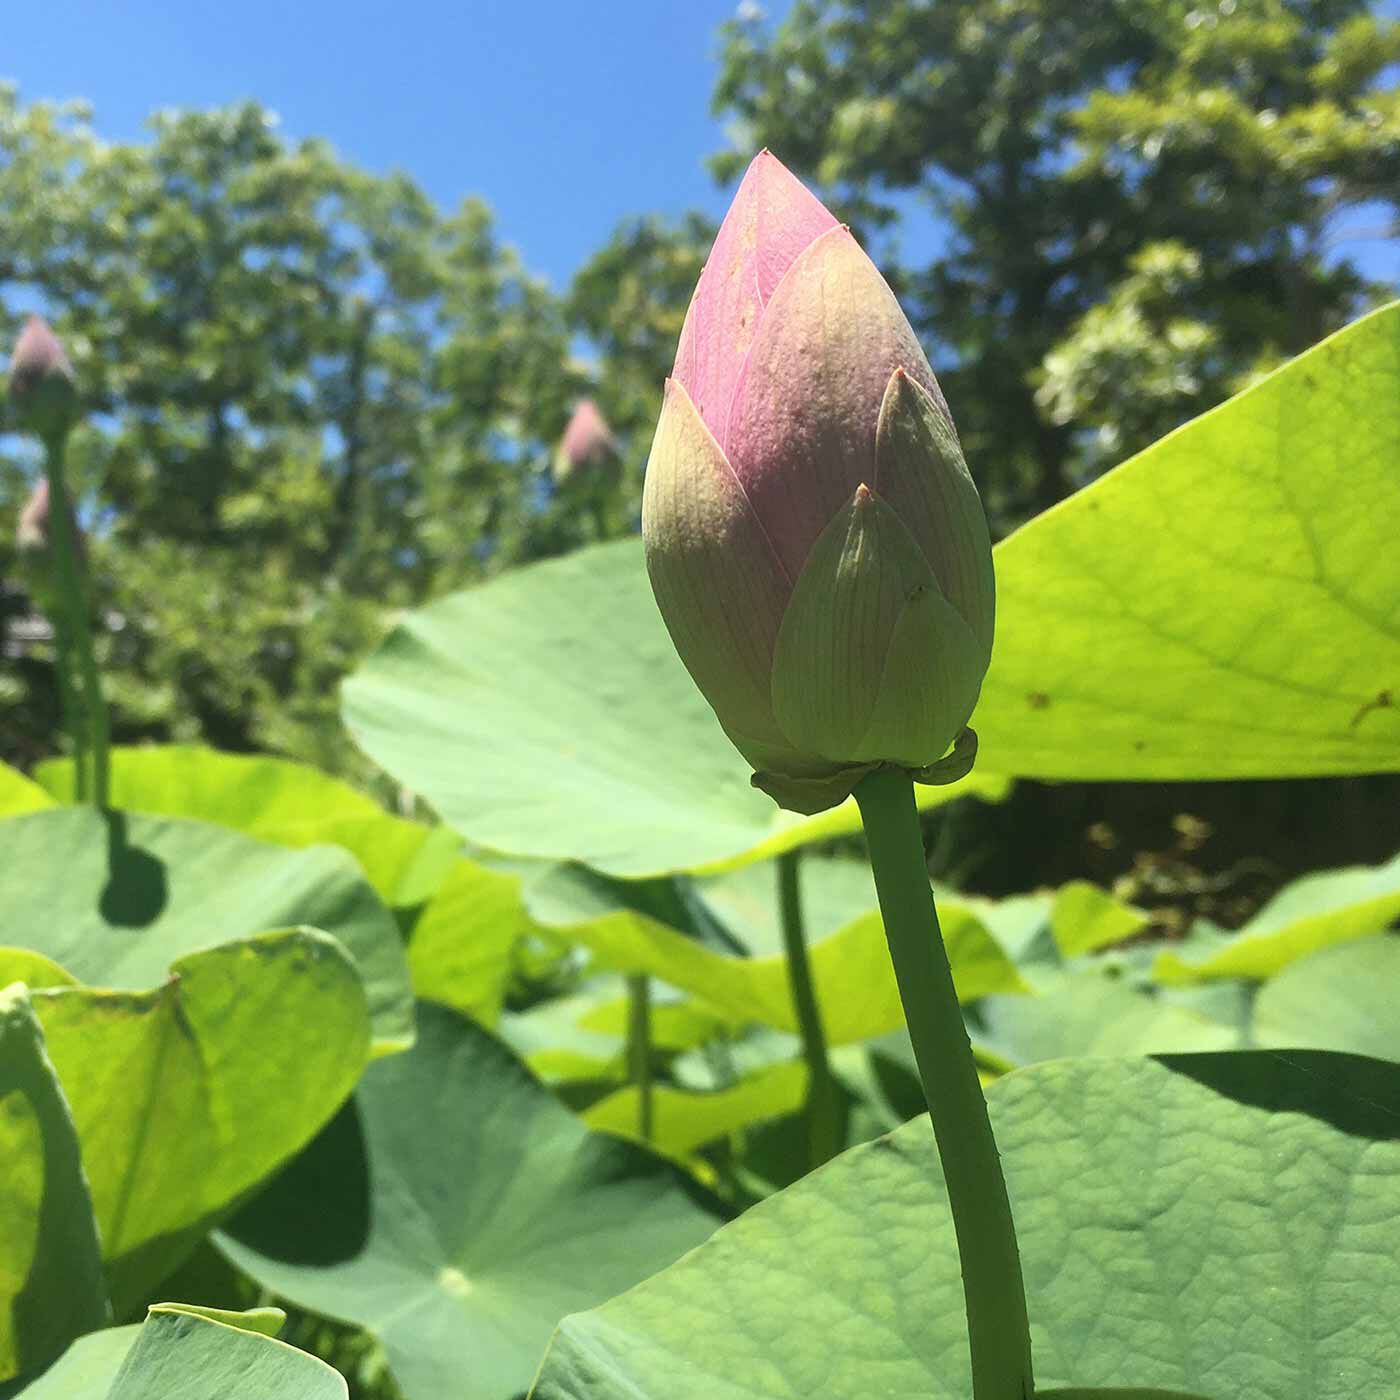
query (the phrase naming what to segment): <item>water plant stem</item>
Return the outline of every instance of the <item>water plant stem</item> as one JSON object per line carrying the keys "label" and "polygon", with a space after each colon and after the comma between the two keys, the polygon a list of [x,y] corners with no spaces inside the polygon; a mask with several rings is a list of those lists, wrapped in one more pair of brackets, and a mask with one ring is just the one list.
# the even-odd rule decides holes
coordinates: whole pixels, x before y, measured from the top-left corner
{"label": "water plant stem", "polygon": [[813,1169],[835,1156],[842,1146],[840,1114],[836,1082],[831,1070],[826,1039],[814,987],[802,913],[800,886],[800,854],[795,851],[783,854],[777,860],[778,872],[780,919],[793,1001],[809,1077],[806,1106],[810,1165]]}
{"label": "water plant stem", "polygon": [[629,1080],[638,1092],[638,1134],[643,1141],[652,1142],[654,1133],[654,1115],[650,1021],[650,996],[649,977],[644,974],[634,974],[627,977],[628,999],[628,1027],[626,1044]]}
{"label": "water plant stem", "polygon": [[1029,1400],[1033,1393],[1029,1324],[1014,1222],[998,1153],[938,923],[910,777],[896,769],[879,769],[864,778],[855,791],[868,839],[871,862],[891,956],[940,1157],[960,1255],[968,1323],[974,1400]]}
{"label": "water plant stem", "polygon": [[76,664],[81,694],[82,724],[74,732],[75,755],[80,762],[85,749],[90,753],[92,776],[91,799],[99,809],[109,806],[109,725],[95,655],[87,594],[83,583],[77,545],[64,476],[64,435],[60,434],[46,440],[46,467],[50,496],[49,527],[55,573],[54,583],[59,609],[66,621],[67,641]]}
{"label": "water plant stem", "polygon": [[89,758],[87,750],[87,720],[74,678],[75,660],[70,623],[61,604],[55,604],[50,610],[54,635],[55,673],[64,727],[72,743],[74,771],[74,797],[77,802],[84,804],[90,797]]}

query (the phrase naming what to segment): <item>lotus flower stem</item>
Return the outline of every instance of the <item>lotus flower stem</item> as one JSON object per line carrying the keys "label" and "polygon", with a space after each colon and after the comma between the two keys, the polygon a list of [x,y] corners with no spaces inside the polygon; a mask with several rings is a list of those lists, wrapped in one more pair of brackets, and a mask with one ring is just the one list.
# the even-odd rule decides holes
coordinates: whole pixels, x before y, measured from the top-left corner
{"label": "lotus flower stem", "polygon": [[780,914],[791,989],[808,1075],[806,1110],[811,1168],[817,1167],[836,1155],[842,1146],[836,1084],[830,1068],[827,1045],[811,971],[802,912],[800,889],[800,854],[794,850],[777,858]]}
{"label": "lotus flower stem", "polygon": [[868,840],[871,862],[890,952],[941,1161],[961,1260],[971,1355],[973,1400],[1028,1400],[1033,1394],[1029,1325],[1014,1222],[997,1149],[937,919],[910,777],[894,768],[880,768],[864,777],[855,789]]}
{"label": "lotus flower stem", "polygon": [[73,745],[74,779],[74,797],[80,803],[86,802],[90,796],[89,758],[86,739],[86,714],[74,682],[75,656],[69,620],[62,606],[54,606],[51,618],[54,635],[55,657],[55,672],[64,724]]}
{"label": "lotus flower stem", "polygon": [[51,498],[49,518],[55,574],[56,611],[65,619],[60,631],[66,632],[71,658],[60,657],[60,668],[75,655],[81,693],[82,722],[74,723],[73,736],[80,783],[82,779],[84,751],[90,746],[92,777],[91,799],[100,810],[109,806],[109,725],[93,643],[86,592],[83,583],[64,476],[65,434],[57,433],[46,439],[46,468]]}
{"label": "lotus flower stem", "polygon": [[636,1088],[638,1095],[638,1136],[650,1144],[654,1134],[654,1108],[652,1086],[652,1063],[650,1021],[650,981],[646,974],[634,974],[627,977],[629,1009],[626,1048],[630,1083]]}

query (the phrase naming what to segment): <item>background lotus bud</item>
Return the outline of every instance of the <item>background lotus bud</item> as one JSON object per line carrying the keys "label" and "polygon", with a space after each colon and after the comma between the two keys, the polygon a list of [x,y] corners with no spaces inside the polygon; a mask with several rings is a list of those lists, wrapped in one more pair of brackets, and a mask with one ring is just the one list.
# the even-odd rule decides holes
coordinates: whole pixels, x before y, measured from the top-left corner
{"label": "background lotus bud", "polygon": [[79,406],[72,368],[60,343],[41,317],[30,316],[17,342],[10,366],[9,400],[12,418],[17,426],[33,433],[47,442],[63,436],[78,418]]}
{"label": "background lotus bud", "polygon": [[555,454],[552,472],[557,482],[562,482],[579,469],[600,464],[612,458],[616,452],[616,441],[609,426],[592,399],[583,399],[575,407]]}
{"label": "background lotus bud", "polygon": [[811,813],[836,804],[874,767],[891,763],[923,777],[966,728],[990,658],[995,615],[990,535],[946,405],[919,342],[888,286],[852,236],[773,156],[764,151],[752,162],[721,228],[690,305],[648,464],[642,527],[653,590],[678,652],[731,739],[757,771],[754,781],[787,807]]}

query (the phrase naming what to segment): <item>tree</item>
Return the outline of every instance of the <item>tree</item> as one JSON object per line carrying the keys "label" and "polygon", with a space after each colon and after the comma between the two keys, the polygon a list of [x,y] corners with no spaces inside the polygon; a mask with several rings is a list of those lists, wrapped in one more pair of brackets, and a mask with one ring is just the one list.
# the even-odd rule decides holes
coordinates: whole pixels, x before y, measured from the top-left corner
{"label": "tree", "polygon": [[[1295,353],[1354,316],[1378,292],[1331,245],[1349,212],[1376,203],[1392,219],[1400,199],[1400,99],[1383,75],[1400,57],[1400,24],[1374,17],[1364,0],[1106,0],[799,0],[777,28],[746,18],[728,24],[715,106],[738,117],[738,149],[715,158],[716,172],[727,178],[762,144],[830,190],[851,220],[873,236],[928,342],[975,470],[1003,527],[1054,502],[1086,477],[1217,401],[1258,367]],[[948,244],[931,264],[908,267],[882,241],[914,200],[934,211]]]}
{"label": "tree", "polygon": [[664,383],[672,368],[684,316],[716,230],[712,222],[693,211],[670,223],[651,215],[625,221],[575,275],[565,309],[572,328],[585,339],[596,357],[590,369],[595,397],[622,446],[622,470],[609,522],[614,531],[630,528],[639,517],[643,472],[659,413]]}
{"label": "tree", "polygon": [[[445,218],[405,175],[372,176],[340,161],[321,141],[287,142],[261,107],[159,114],[149,143],[111,145],[98,138],[80,104],[21,106],[13,90],[0,90],[0,213],[8,233],[0,259],[0,297],[45,304],[76,365],[90,418],[72,446],[104,614],[103,642],[121,736],[201,737],[228,748],[266,747],[337,765],[347,757],[334,720],[335,683],[382,629],[384,609],[416,602],[538,551],[532,524],[550,450],[582,379],[564,371],[568,336],[559,304],[497,240],[487,208],[471,199]],[[33,462],[21,454],[5,461],[6,499],[17,509]],[[0,332],[17,321],[4,310]]]}

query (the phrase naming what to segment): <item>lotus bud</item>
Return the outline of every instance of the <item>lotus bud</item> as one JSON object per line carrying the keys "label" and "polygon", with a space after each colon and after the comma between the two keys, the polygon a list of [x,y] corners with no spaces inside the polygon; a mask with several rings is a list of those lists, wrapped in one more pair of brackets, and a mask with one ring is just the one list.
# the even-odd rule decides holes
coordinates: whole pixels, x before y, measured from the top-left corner
{"label": "lotus bud", "polygon": [[77,419],[79,408],[73,371],[61,344],[41,317],[30,316],[16,344],[10,367],[9,399],[14,420],[20,428],[32,432],[46,442],[62,438]]}
{"label": "lotus bud", "polygon": [[817,812],[844,800],[867,771],[894,764],[922,781],[947,781],[969,768],[976,741],[966,728],[991,657],[995,583],[988,529],[948,408],[919,342],[885,281],[851,234],[776,158],[764,151],[751,164],[720,230],[689,307],[648,464],[642,518],[648,570],[657,602],[679,655],[735,745],[756,771],[754,783],[792,811]]}
{"label": "lotus bud", "polygon": [[592,399],[583,399],[575,407],[555,454],[553,472],[556,481],[562,483],[580,469],[601,465],[616,455],[616,441],[609,426]]}

